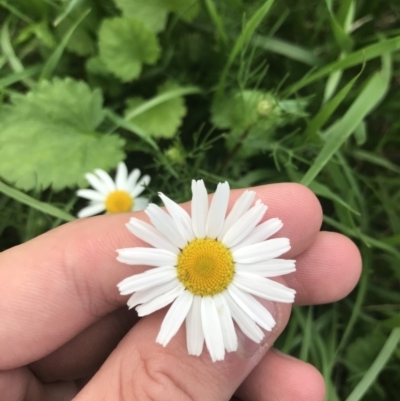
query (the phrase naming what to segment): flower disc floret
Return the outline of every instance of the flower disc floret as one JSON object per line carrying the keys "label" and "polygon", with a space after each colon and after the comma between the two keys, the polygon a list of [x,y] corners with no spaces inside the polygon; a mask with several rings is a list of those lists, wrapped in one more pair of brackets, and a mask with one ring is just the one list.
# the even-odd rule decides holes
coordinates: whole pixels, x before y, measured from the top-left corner
{"label": "flower disc floret", "polygon": [[202,239],[195,239],[186,246],[178,256],[177,273],[178,278],[189,291],[195,295],[206,296],[211,296],[223,292],[233,280],[234,272],[234,262],[232,254],[228,248],[218,241],[208,238]]}
{"label": "flower disc floret", "polygon": [[121,213],[130,211],[133,209],[134,203],[133,197],[125,191],[121,190],[117,190],[110,193],[107,197],[105,203],[106,211],[109,213]]}

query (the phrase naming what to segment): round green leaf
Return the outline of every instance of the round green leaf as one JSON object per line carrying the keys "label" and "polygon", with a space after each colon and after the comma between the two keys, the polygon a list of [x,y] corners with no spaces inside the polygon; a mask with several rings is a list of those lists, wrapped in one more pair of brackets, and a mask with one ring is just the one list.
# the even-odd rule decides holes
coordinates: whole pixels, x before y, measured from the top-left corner
{"label": "round green leaf", "polygon": [[101,26],[99,33],[99,44],[100,56],[109,71],[125,82],[135,79],[140,75],[142,68],[142,64],[147,64],[151,65],[155,63],[159,57],[160,53],[160,47],[156,35],[141,21],[132,17],[117,17],[112,19],[106,19]]}

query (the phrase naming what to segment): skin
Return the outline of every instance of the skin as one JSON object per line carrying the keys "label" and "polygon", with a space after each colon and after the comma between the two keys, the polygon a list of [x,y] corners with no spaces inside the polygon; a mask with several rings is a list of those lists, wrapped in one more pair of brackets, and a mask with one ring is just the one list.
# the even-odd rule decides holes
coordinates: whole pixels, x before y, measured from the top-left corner
{"label": "skin", "polygon": [[[264,302],[278,323],[259,346],[239,334],[239,352],[228,354],[223,362],[212,363],[206,351],[199,358],[187,355],[184,327],[165,348],[154,342],[167,308],[138,321],[133,311],[128,311],[125,305],[127,298],[119,295],[116,284],[127,276],[144,271],[145,267],[124,265],[116,261],[116,249],[144,245],[124,228],[132,213],[82,219],[65,225],[0,254],[0,393],[7,401],[100,401],[104,400],[127,401],[204,401],[238,400],[249,401],[323,401],[326,389],[320,373],[311,365],[280,353],[271,347],[288,322],[292,305]],[[253,188],[259,198],[269,207],[264,219],[279,217],[285,225],[275,237],[289,237],[293,249],[281,257],[297,259],[297,271],[278,280],[297,290],[295,305],[303,305],[333,302],[345,297],[356,285],[361,271],[361,259],[357,248],[349,239],[339,234],[320,231],[322,212],[317,198],[306,188],[297,184],[275,184]],[[231,191],[230,208],[243,191]],[[135,212],[134,216],[148,221],[144,212]]]}

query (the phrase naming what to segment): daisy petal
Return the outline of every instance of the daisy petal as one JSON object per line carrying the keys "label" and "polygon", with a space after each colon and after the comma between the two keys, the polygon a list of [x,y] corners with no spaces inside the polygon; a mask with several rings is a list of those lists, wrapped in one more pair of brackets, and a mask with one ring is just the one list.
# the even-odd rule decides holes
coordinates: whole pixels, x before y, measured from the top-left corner
{"label": "daisy petal", "polygon": [[130,192],[132,192],[136,185],[137,181],[140,176],[140,170],[138,169],[134,169],[129,175],[127,181],[127,185],[126,190]]}
{"label": "daisy petal", "polygon": [[169,309],[163,321],[158,335],[155,341],[165,347],[169,343],[172,338],[177,332],[181,326],[185,319],[191,307],[193,300],[193,294],[188,291],[183,291],[175,300]]}
{"label": "daisy petal", "polygon": [[254,229],[263,217],[268,207],[260,202],[253,207],[249,210],[239,219],[234,223],[222,239],[222,243],[228,247],[232,248],[246,238]]}
{"label": "daisy petal", "polygon": [[235,276],[235,285],[244,291],[259,297],[262,298],[273,301],[287,303],[292,303],[294,300],[295,290],[289,288],[284,285],[274,281],[267,278],[262,277],[249,273],[237,272]]}
{"label": "daisy petal", "polygon": [[258,301],[251,295],[243,291],[236,286],[233,282],[228,288],[229,293],[233,299],[242,310],[256,323],[261,327],[268,331],[272,330],[276,323],[273,317],[269,311]]}
{"label": "daisy petal", "polygon": [[138,211],[143,210],[148,206],[149,202],[150,201],[146,198],[142,197],[137,197],[135,198],[134,199],[134,204],[133,211]]}
{"label": "daisy petal", "polygon": [[87,173],[86,175],[85,173],[85,177],[92,187],[99,192],[105,195],[109,194],[109,190],[107,186],[95,175],[91,173]]}
{"label": "daisy petal", "polygon": [[140,195],[149,184],[151,179],[150,180],[150,176],[146,175],[142,177],[136,185],[131,192],[131,195],[134,197]]}
{"label": "daisy petal", "polygon": [[243,333],[249,338],[258,344],[264,337],[264,333],[256,323],[236,303],[231,296],[228,291],[225,291],[223,295],[228,305],[233,318]]}
{"label": "daisy petal", "polygon": [[221,327],[224,344],[226,351],[231,352],[236,351],[238,347],[238,342],[236,333],[229,307],[226,301],[224,296],[222,294],[218,294],[213,297],[214,303],[217,311]]}
{"label": "daisy petal", "polygon": [[118,253],[117,260],[123,263],[131,265],[137,265],[160,266],[175,266],[177,262],[177,255],[167,250],[161,249],[147,248],[137,247],[135,248],[126,248],[117,250]]}
{"label": "daisy petal", "polygon": [[264,241],[280,230],[284,226],[281,220],[277,218],[272,218],[257,226],[254,229],[250,234],[239,243],[230,250],[233,251],[238,248],[250,245]]}
{"label": "daisy petal", "polygon": [[167,213],[158,206],[154,204],[150,204],[144,212],[149,216],[150,220],[157,230],[158,230],[176,246],[182,249],[187,243],[187,241],[183,235],[178,229],[174,221],[168,213]]}
{"label": "daisy petal", "polygon": [[168,250],[177,255],[179,254],[180,250],[174,245],[163,235],[153,226],[139,219],[135,218],[131,218],[129,222],[126,226],[130,232],[140,239],[146,242],[155,248],[164,249]]}
{"label": "daisy petal", "polygon": [[278,257],[290,250],[290,242],[288,238],[277,238],[273,239],[240,248],[232,252],[233,257],[236,263],[256,263],[264,261]]}
{"label": "daisy petal", "polygon": [[211,297],[207,296],[202,298],[201,305],[201,315],[203,331],[205,339],[206,344],[213,362],[218,361],[224,359],[225,353],[223,337],[218,315],[215,305]]}
{"label": "daisy petal", "polygon": [[202,296],[193,296],[193,302],[186,319],[186,329],[187,347],[189,355],[194,355],[198,356],[202,353],[204,342],[204,335],[202,326],[201,313],[201,306]]}
{"label": "daisy petal", "polygon": [[78,196],[89,200],[102,202],[105,200],[105,196],[103,194],[93,190],[89,189],[78,189],[76,193]]}
{"label": "daisy petal", "polygon": [[117,284],[119,290],[121,295],[128,295],[133,293],[137,291],[142,291],[154,287],[172,280],[176,278],[176,269],[171,266],[164,266],[157,268],[148,270],[142,273],[137,274],[129,277]]}
{"label": "daisy petal", "polygon": [[238,272],[246,272],[260,275],[266,277],[274,277],[288,274],[296,271],[295,260],[277,259],[272,259],[267,261],[251,264],[245,264],[235,263],[235,270]]}
{"label": "daisy petal", "polygon": [[208,198],[207,191],[204,184],[203,180],[197,180],[199,181],[192,180],[192,196],[191,211],[193,231],[197,238],[204,238],[206,235],[206,225],[208,210]]}
{"label": "daisy petal", "polygon": [[108,190],[108,192],[112,192],[116,190],[116,188],[115,184],[109,174],[105,171],[101,169],[96,169],[95,172],[100,179],[107,188]]}
{"label": "daisy petal", "polygon": [[169,291],[155,298],[148,302],[136,307],[137,312],[140,317],[148,315],[168,305],[174,301],[177,297],[185,291],[185,288],[180,282],[176,287]]}
{"label": "daisy petal", "polygon": [[243,216],[243,214],[247,212],[254,199],[256,193],[253,191],[245,190],[235,203],[230,212],[226,218],[222,229],[217,239],[221,241],[221,240],[236,221]]}
{"label": "daisy petal", "polygon": [[169,291],[179,285],[179,281],[175,277],[175,279],[159,285],[149,288],[145,290],[135,292],[128,300],[127,304],[130,310],[131,309],[140,304],[148,302],[164,293]]}
{"label": "daisy petal", "polygon": [[78,218],[82,218],[92,216],[104,211],[105,210],[105,206],[104,203],[94,203],[86,207],[79,211],[78,215],[77,213]]}
{"label": "daisy petal", "polygon": [[221,231],[224,224],[230,193],[230,188],[228,182],[219,183],[213,197],[208,214],[206,226],[206,236],[213,239],[217,238],[217,237]]}
{"label": "daisy petal", "polygon": [[183,235],[188,242],[193,240],[195,238],[192,227],[192,222],[190,217],[188,213],[180,206],[165,195],[160,192],[158,194],[176,225]]}
{"label": "daisy petal", "polygon": [[121,162],[118,165],[118,166],[116,174],[115,181],[116,188],[121,190],[126,190],[127,188],[128,171],[126,166],[125,163]]}

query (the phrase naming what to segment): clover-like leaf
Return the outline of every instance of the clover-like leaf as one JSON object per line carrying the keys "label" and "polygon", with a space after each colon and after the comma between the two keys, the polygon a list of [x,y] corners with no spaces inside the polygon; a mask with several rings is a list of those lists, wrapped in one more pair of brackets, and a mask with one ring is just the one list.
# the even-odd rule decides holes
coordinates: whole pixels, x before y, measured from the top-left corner
{"label": "clover-like leaf", "polygon": [[124,157],[123,148],[124,142],[119,136],[103,134],[95,131],[104,118],[102,106],[102,96],[99,90],[92,91],[85,83],[68,79],[56,79],[52,82],[44,81],[26,95],[13,96],[11,105],[4,106],[0,112],[0,175],[20,189],[29,190],[36,188],[44,189],[51,186],[55,190],[71,187],[83,182],[83,174],[96,168],[111,169]]}
{"label": "clover-like leaf", "polygon": [[[178,96],[159,103],[133,118],[129,120],[138,126],[151,136],[169,138],[173,137],[176,133],[186,113],[186,109],[183,97],[182,96]],[[142,98],[136,97],[127,100],[127,108],[124,115],[129,116],[130,112],[149,101]],[[171,82],[166,82],[158,88],[157,95],[151,101],[158,98],[160,96],[173,91],[179,88],[177,85]]]}
{"label": "clover-like leaf", "polygon": [[110,19],[105,19],[100,28],[99,35],[99,46],[100,56],[109,71],[125,82],[135,79],[140,75],[142,68],[142,64],[147,64],[151,65],[155,63],[159,57],[160,53],[160,47],[156,35],[141,21],[132,17],[117,17]]}
{"label": "clover-like leaf", "polygon": [[129,16],[134,17],[140,20],[148,26],[152,31],[157,32],[164,30],[166,23],[167,18],[168,10],[160,5],[160,0],[114,0],[118,8],[122,11],[124,16]]}
{"label": "clover-like leaf", "polygon": [[144,22],[149,28],[155,32],[159,32],[165,29],[168,13],[173,11],[179,17],[188,21],[192,20],[197,14],[199,10],[199,5],[197,0],[188,1],[186,0],[123,0],[114,0],[117,6],[122,12],[124,16],[132,16]]}

